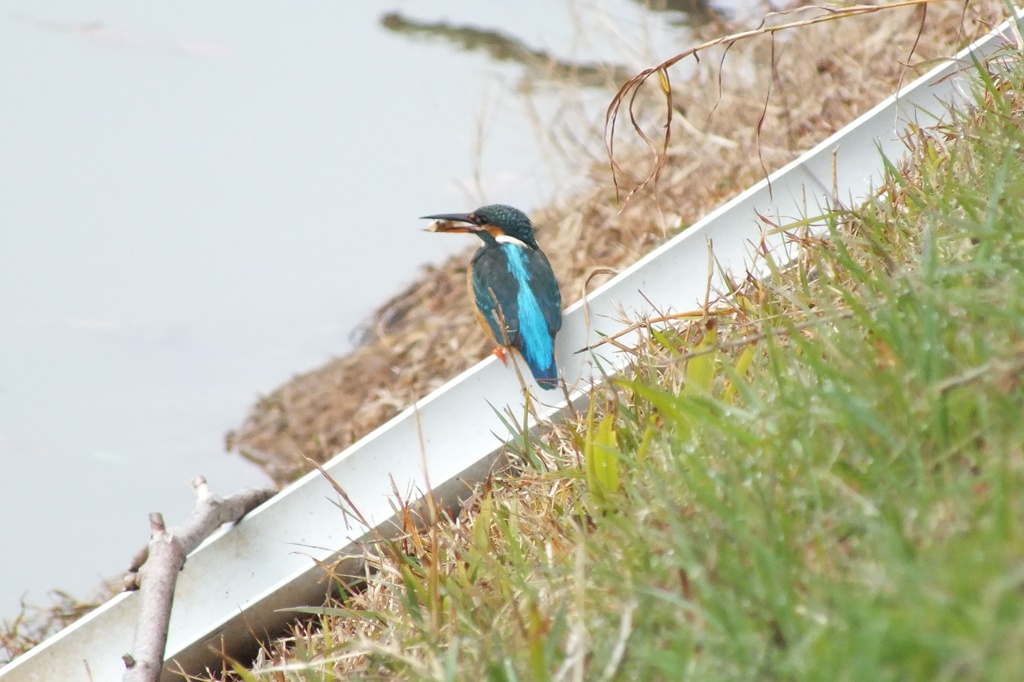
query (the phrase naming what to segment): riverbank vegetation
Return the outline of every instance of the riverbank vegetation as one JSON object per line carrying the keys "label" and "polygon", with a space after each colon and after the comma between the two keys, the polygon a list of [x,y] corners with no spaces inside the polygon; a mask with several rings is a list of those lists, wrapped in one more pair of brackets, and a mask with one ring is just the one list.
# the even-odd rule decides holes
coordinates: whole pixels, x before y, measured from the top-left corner
{"label": "riverbank vegetation", "polygon": [[[912,131],[905,162],[889,164],[885,182],[867,205],[840,207],[823,218],[825,231],[810,235],[804,221],[781,227],[802,248],[800,260],[764,279],[741,281],[703,319],[652,328],[646,343],[632,350],[633,369],[593,392],[586,413],[509,447],[520,465],[481,486],[457,515],[366,547],[367,571],[342,588],[341,596],[296,626],[292,636],[267,646],[255,668],[235,667],[244,680],[367,679],[599,680],[604,679],[1018,679],[1024,675],[1024,383],[1024,68],[1017,45],[980,69],[973,107],[939,128]],[[660,199],[695,188],[682,152],[670,156],[659,186]]]}

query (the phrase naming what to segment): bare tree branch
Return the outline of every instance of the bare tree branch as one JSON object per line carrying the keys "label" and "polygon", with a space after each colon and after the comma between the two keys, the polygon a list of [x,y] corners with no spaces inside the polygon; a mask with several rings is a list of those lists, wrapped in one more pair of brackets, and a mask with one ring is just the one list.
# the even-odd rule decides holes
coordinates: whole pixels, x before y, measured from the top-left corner
{"label": "bare tree branch", "polygon": [[125,579],[127,589],[140,588],[142,602],[131,654],[123,656],[127,669],[123,678],[124,682],[158,682],[162,670],[172,604],[177,578],[185,563],[186,556],[222,524],[235,522],[275,494],[274,489],[246,489],[227,498],[221,498],[210,492],[204,477],[198,476],[192,483],[197,499],[196,506],[181,526],[167,531],[161,513],[150,514],[151,538],[148,544],[133,557],[130,569]]}

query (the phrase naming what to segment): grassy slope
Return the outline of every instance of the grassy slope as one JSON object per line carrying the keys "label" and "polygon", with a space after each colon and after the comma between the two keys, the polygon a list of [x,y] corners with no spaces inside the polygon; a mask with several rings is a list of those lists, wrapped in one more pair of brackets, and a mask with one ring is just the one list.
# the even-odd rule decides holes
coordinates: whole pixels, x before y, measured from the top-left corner
{"label": "grassy slope", "polygon": [[[700,347],[701,324],[653,335],[649,347],[637,350],[637,373],[594,397],[597,411],[529,445],[535,466],[493,482],[459,520],[383,547],[365,590],[325,613],[322,625],[288,642],[288,659],[303,672],[258,672],[259,679],[333,679],[333,675],[370,678],[532,680],[555,679],[1024,679],[1024,386],[1024,131],[1024,70],[1017,61],[1010,76],[989,82],[979,97],[985,108],[916,138],[912,166],[892,176],[877,204],[833,216],[831,238],[810,242],[804,262],[760,285],[746,286]],[[706,350],[717,337],[724,349],[687,356],[683,348]],[[753,333],[765,336],[752,346],[727,343]]]}

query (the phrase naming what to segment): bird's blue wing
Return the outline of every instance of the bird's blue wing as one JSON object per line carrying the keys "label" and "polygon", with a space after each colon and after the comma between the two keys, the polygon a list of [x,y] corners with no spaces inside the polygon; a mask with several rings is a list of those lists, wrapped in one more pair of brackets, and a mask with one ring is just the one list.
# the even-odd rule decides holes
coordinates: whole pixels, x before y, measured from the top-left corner
{"label": "bird's blue wing", "polygon": [[554,361],[554,338],[561,325],[561,298],[557,282],[546,257],[538,250],[516,244],[503,243],[481,249],[473,259],[471,278],[476,305],[498,343],[510,345],[520,351],[534,375],[545,388],[553,387],[558,374]]}
{"label": "bird's blue wing", "polygon": [[542,310],[550,333],[553,338],[560,329],[562,324],[562,301],[559,287],[549,262],[544,253],[538,250],[532,250],[526,262],[527,269],[530,274],[532,287]]}
{"label": "bird's blue wing", "polygon": [[485,247],[478,251],[472,262],[471,283],[476,306],[482,318],[487,324],[496,342],[503,345],[519,346],[518,305],[518,293],[520,284],[509,269],[507,258],[499,247]]}

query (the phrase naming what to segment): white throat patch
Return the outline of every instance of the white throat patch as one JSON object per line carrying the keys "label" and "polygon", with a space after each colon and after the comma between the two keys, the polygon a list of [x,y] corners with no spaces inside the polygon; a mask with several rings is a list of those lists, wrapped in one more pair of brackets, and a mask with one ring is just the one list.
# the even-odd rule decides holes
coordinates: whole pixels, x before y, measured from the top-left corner
{"label": "white throat patch", "polygon": [[530,248],[524,242],[520,240],[505,234],[495,237],[497,242],[502,243],[512,244],[521,247],[526,248]]}

